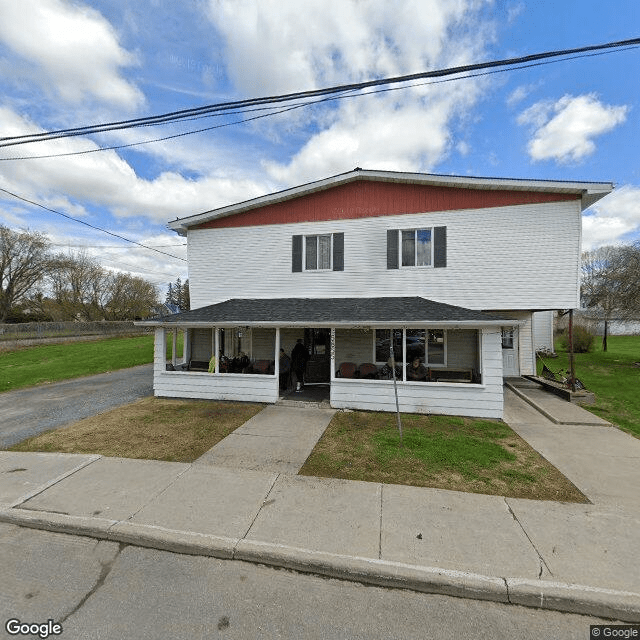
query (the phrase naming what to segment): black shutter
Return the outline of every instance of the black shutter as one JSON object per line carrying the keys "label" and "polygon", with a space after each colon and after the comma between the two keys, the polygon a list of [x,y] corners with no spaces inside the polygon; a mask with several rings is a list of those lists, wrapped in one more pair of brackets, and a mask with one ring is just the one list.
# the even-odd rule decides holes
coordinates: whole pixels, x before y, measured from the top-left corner
{"label": "black shutter", "polygon": [[333,233],[333,271],[344,271],[344,233]]}
{"label": "black shutter", "polygon": [[434,227],[434,267],[447,267],[447,246],[446,227]]}
{"label": "black shutter", "polygon": [[292,237],[292,272],[302,272],[302,247],[303,239],[302,235],[296,235]]}
{"label": "black shutter", "polygon": [[387,230],[387,269],[399,269],[399,254],[398,250],[399,238],[399,230]]}

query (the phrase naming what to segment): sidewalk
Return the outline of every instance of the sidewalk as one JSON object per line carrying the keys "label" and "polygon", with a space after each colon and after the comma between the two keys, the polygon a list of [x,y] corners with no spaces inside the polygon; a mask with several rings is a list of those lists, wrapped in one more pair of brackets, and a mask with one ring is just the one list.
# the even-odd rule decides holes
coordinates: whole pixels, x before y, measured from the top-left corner
{"label": "sidewalk", "polygon": [[[273,469],[241,469],[207,463],[222,450],[227,462],[230,449],[220,444],[194,464],[121,459],[84,455],[0,452],[0,521],[179,552],[251,561],[372,584],[567,611],[628,621],[640,621],[640,498],[640,441],[611,427],[562,426],[551,422],[511,392],[506,392],[505,420],[574,482],[593,503],[582,505],[515,499],[440,490],[299,476]],[[255,421],[238,437],[264,443],[275,437],[256,433]],[[275,406],[266,411],[266,423],[276,429],[278,413],[293,408]],[[252,457],[260,447],[249,447]]]}

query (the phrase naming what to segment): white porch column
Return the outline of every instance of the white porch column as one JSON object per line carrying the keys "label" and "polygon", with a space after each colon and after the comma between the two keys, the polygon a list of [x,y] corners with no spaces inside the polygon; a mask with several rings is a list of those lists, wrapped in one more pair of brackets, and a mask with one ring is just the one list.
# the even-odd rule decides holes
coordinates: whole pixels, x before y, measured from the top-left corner
{"label": "white porch column", "polygon": [[402,368],[402,382],[406,382],[407,361],[406,352],[406,328],[402,328],[402,363],[403,361]]}
{"label": "white porch column", "polygon": [[335,336],[336,334],[335,327],[330,328],[330,381],[335,381],[335,357],[336,353]]}
{"label": "white porch column", "polygon": [[278,383],[278,390],[279,388],[279,362],[280,340],[280,328],[276,326],[275,337],[275,351],[274,370],[275,376]]}
{"label": "white porch column", "polygon": [[219,353],[220,351],[220,339],[219,328],[215,326],[214,333],[214,345],[215,367],[215,373],[217,374],[219,373],[220,359]]}
{"label": "white porch column", "polygon": [[189,364],[190,356],[190,330],[186,328],[183,331],[183,361],[185,364]]}
{"label": "white porch column", "polygon": [[172,335],[172,364],[175,368],[177,364],[177,327],[174,327]]}

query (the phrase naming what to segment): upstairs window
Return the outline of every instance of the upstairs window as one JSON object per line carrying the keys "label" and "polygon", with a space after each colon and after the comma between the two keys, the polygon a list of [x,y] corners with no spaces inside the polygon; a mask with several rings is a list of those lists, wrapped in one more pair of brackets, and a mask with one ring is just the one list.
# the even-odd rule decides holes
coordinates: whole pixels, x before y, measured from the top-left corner
{"label": "upstairs window", "polygon": [[339,271],[344,271],[344,233],[331,233],[305,236],[299,235],[292,236],[292,272],[328,270]]}
{"label": "upstairs window", "polygon": [[402,230],[401,235],[401,246],[402,266],[430,266],[432,263],[432,228],[424,228],[426,229]]}
{"label": "upstairs window", "polygon": [[331,234],[326,235],[314,235],[305,237],[305,270],[328,270],[332,268]]}
{"label": "upstairs window", "polygon": [[443,226],[411,229],[387,229],[387,269],[398,269],[402,267],[430,267],[439,268],[447,266],[447,229]]}

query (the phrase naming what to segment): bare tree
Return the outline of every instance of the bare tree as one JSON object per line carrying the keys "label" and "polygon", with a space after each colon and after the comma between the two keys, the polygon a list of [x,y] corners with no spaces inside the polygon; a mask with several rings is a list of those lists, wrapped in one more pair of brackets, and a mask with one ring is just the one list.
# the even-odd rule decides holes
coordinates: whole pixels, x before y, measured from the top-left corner
{"label": "bare tree", "polygon": [[141,319],[149,316],[158,303],[158,295],[155,286],[142,278],[133,276],[127,272],[109,275],[108,301],[104,309],[105,317],[114,320],[122,320]]}
{"label": "bare tree", "polygon": [[0,322],[4,322],[14,306],[34,292],[49,269],[51,257],[49,252],[50,244],[45,235],[36,232],[22,231],[16,232],[4,226],[0,226]]}
{"label": "bare tree", "polygon": [[583,306],[592,309],[604,320],[605,326],[603,338],[603,348],[606,352],[608,322],[612,319],[640,319],[640,241],[630,245],[612,246],[602,247],[582,254],[582,270],[581,295]]}
{"label": "bare tree", "polygon": [[108,296],[108,272],[95,260],[83,252],[73,256],[60,255],[55,258],[48,275],[53,296],[49,311],[54,317],[61,319],[90,321],[103,319],[104,315],[103,308]]}

